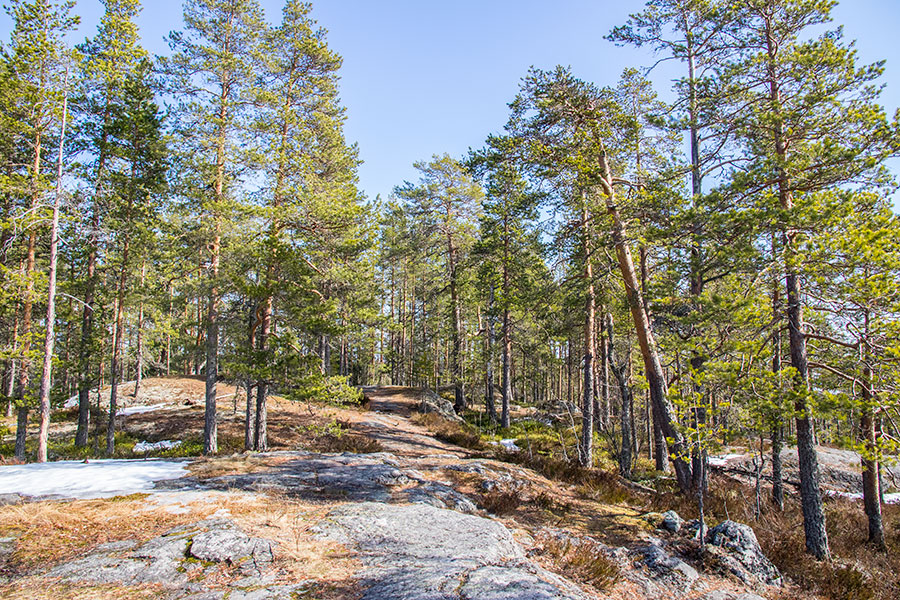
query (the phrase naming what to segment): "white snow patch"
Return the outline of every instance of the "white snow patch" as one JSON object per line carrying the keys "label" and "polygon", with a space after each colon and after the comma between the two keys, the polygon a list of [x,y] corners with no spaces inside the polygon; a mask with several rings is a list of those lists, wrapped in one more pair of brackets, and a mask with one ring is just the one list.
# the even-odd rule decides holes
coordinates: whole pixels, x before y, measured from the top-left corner
{"label": "white snow patch", "polygon": [[176,479],[186,475],[186,462],[179,462],[149,459],[139,460],[111,459],[101,459],[88,461],[63,461],[20,465],[0,466],[0,494],[16,493],[27,496],[59,496],[82,499],[109,497],[151,491],[157,481]]}
{"label": "white snow patch", "polygon": [[[824,492],[826,496],[846,498],[852,500],[863,500],[863,494],[832,490],[825,490]],[[890,493],[884,495],[883,499],[885,504],[900,504],[900,493]]]}
{"label": "white snow patch", "polygon": [[117,410],[117,416],[125,416],[150,412],[160,410],[166,407],[166,404],[162,403],[161,404],[142,406],[136,406],[128,407]]}
{"label": "white snow patch", "polygon": [[514,439],[500,439],[500,444],[506,451],[513,452],[517,452],[521,450],[521,448],[517,446]]}
{"label": "white snow patch", "polygon": [[63,408],[68,409],[74,408],[74,407],[78,406],[79,402],[79,395],[74,395],[66,400],[64,404],[63,403]]}
{"label": "white snow patch", "polygon": [[133,452],[138,453],[142,453],[159,450],[166,450],[178,447],[182,444],[182,440],[163,440],[158,442],[150,442],[142,441],[135,444],[133,448]]}
{"label": "white snow patch", "polygon": [[725,455],[713,456],[708,457],[708,464],[711,466],[715,466],[720,467],[727,466],[728,461],[738,458],[744,457],[744,454],[723,454]]}

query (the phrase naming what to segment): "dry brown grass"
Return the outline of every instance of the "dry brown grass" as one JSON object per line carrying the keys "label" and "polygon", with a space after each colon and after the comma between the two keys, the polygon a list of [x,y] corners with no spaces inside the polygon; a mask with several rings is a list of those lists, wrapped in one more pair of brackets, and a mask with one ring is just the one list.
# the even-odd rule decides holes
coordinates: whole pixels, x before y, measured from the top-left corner
{"label": "dry brown grass", "polygon": [[[145,500],[143,495],[109,499],[66,502],[43,502],[1,507],[0,512],[0,536],[13,535],[17,537],[16,548],[6,570],[12,574],[24,575],[35,568],[44,567],[81,555],[102,543],[128,539],[146,541],[177,526],[204,520],[223,508],[230,513],[234,521],[249,534],[278,542],[276,565],[289,581],[310,580],[320,583],[323,590],[331,586],[349,593],[355,584],[350,578],[359,568],[357,561],[340,545],[315,539],[308,530],[323,518],[329,507],[306,504],[284,498],[238,493],[219,493],[213,502],[196,502],[188,505],[189,510],[183,514],[174,514]],[[133,598],[127,595],[116,596],[114,588],[109,598]],[[80,593],[81,588],[73,587],[71,593]]]}
{"label": "dry brown grass", "polygon": [[145,600],[157,599],[162,595],[159,587],[146,585],[136,586],[95,585],[50,581],[37,577],[18,578],[12,583],[0,585],[0,598],[7,600]]}
{"label": "dry brown grass", "polygon": [[488,448],[477,431],[470,425],[448,420],[435,413],[414,413],[410,421],[427,429],[439,440],[464,448],[472,450],[484,451]]}
{"label": "dry brown grass", "polygon": [[262,472],[282,463],[293,459],[289,457],[265,456],[254,454],[236,454],[229,456],[207,457],[199,458],[189,463],[186,467],[193,477],[202,480],[228,475],[236,475]]}
{"label": "dry brown grass", "polygon": [[479,503],[486,511],[495,515],[505,515],[513,512],[518,508],[522,501],[520,494],[516,492],[495,490],[490,492],[485,493],[480,496]]}
{"label": "dry brown grass", "polygon": [[548,560],[553,570],[579,582],[588,584],[599,590],[607,590],[616,584],[621,578],[620,570],[616,561],[608,557],[591,543],[574,543],[570,540],[551,538],[544,541],[540,547],[541,554]]}
{"label": "dry brown grass", "polygon": [[345,582],[337,587],[346,591],[351,578],[361,567],[354,554],[339,544],[318,539],[312,536],[310,529],[322,520],[332,507],[307,504],[283,497],[267,497],[255,496],[251,501],[234,503],[226,507],[233,516],[236,523],[249,534],[278,542],[276,555],[277,563],[292,580],[315,580],[325,589],[330,584]]}
{"label": "dry brown grass", "polygon": [[196,515],[175,515],[159,507],[148,507],[144,500],[145,494],[98,500],[78,500],[70,502],[39,502],[5,506],[0,509],[0,536],[17,536],[16,548],[10,558],[8,567],[19,573],[25,573],[39,566],[47,566],[79,555],[102,543],[125,539],[146,540],[161,534],[171,528],[197,519]]}

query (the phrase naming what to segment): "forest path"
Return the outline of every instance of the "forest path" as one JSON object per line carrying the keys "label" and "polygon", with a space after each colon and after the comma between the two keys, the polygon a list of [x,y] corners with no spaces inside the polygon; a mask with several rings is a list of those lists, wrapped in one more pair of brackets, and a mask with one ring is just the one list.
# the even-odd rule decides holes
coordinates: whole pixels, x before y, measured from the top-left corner
{"label": "forest path", "polygon": [[386,450],[403,457],[419,457],[444,455],[448,458],[463,458],[472,457],[471,453],[455,445],[438,440],[424,427],[413,422],[411,417],[419,403],[422,391],[417,388],[394,386],[367,386],[362,389],[368,402],[369,411],[351,414],[350,418],[355,431],[377,440]]}

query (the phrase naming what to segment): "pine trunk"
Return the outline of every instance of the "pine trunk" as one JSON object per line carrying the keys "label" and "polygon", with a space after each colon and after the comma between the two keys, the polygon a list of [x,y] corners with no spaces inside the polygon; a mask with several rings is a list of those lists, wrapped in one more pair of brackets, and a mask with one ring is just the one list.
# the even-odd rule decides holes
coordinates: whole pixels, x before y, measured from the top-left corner
{"label": "pine trunk", "polygon": [[55,338],[56,304],[57,270],[59,238],[59,229],[60,207],[62,192],[63,159],[68,103],[68,80],[69,72],[67,68],[64,89],[62,120],[58,153],[57,178],[51,224],[51,236],[48,272],[48,297],[42,371],[39,390],[40,419],[37,458],[38,462],[46,462],[50,420],[51,416],[50,398],[52,373],[52,361]]}
{"label": "pine trunk", "polygon": [[139,303],[136,339],[136,375],[134,392],[133,397],[137,400],[142,382],[143,368],[143,330],[144,314],[143,289],[145,284],[146,270],[146,263],[142,262],[140,284],[142,296]]}
{"label": "pine trunk", "polygon": [[130,240],[126,237],[123,244],[122,259],[117,292],[115,327],[113,350],[110,366],[110,382],[111,386],[106,439],[106,454],[112,456],[114,452],[115,440],[115,426],[119,383],[121,378],[121,357],[124,340],[124,308],[127,278],[127,269]]}
{"label": "pine trunk", "polygon": [[674,411],[667,397],[667,383],[659,357],[658,351],[643,304],[640,288],[627,238],[625,227],[617,208],[610,169],[604,152],[600,160],[603,179],[602,183],[607,200],[607,212],[612,222],[612,236],[626,292],[626,297],[635,325],[635,330],[642,356],[652,404],[660,418],[660,424],[666,437],[672,440],[672,457],[679,486],[684,493],[689,492],[692,484],[691,466],[684,459],[687,453],[683,437],[676,426]]}
{"label": "pine trunk", "polygon": [[591,468],[593,461],[593,412],[594,394],[593,390],[594,370],[593,366],[595,342],[595,294],[593,278],[591,253],[592,249],[590,237],[591,233],[588,223],[589,215],[587,207],[586,194],[582,194],[582,206],[584,266],[584,275],[586,284],[584,334],[582,417],[582,425],[579,449],[579,460],[582,467]]}

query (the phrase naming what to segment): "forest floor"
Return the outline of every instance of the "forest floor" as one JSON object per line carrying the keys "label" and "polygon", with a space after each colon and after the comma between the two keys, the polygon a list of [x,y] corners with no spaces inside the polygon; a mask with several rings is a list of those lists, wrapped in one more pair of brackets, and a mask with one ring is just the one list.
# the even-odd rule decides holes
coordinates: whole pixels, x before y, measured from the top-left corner
{"label": "forest floor", "polygon": [[[92,458],[43,466],[31,478],[51,483],[33,494],[4,488],[4,473],[33,465],[0,467],[0,598],[253,600],[309,598],[538,600],[591,598],[716,600],[814,598],[805,582],[772,582],[743,545],[701,553],[688,524],[675,532],[660,529],[663,509],[675,508],[689,518],[691,506],[672,494],[650,494],[605,475],[565,477],[530,461],[525,450],[514,452],[479,442],[466,428],[417,412],[421,391],[396,387],[365,388],[365,406],[298,404],[274,397],[269,406],[269,453],[244,453],[241,393],[231,386],[219,386],[220,457],[192,457],[202,429],[203,381],[190,378],[145,379],[139,399],[129,397],[123,383],[125,414],[119,422],[120,460],[109,463]],[[153,467],[173,463],[177,469],[155,479],[155,485],[129,484],[127,477],[105,477],[120,482],[120,490],[91,491],[98,471],[85,471],[67,488],[62,469],[98,468],[107,475],[123,464]],[[51,457],[72,459],[73,411],[65,408],[53,417]],[[142,443],[179,442],[177,447],[134,451]]]}

